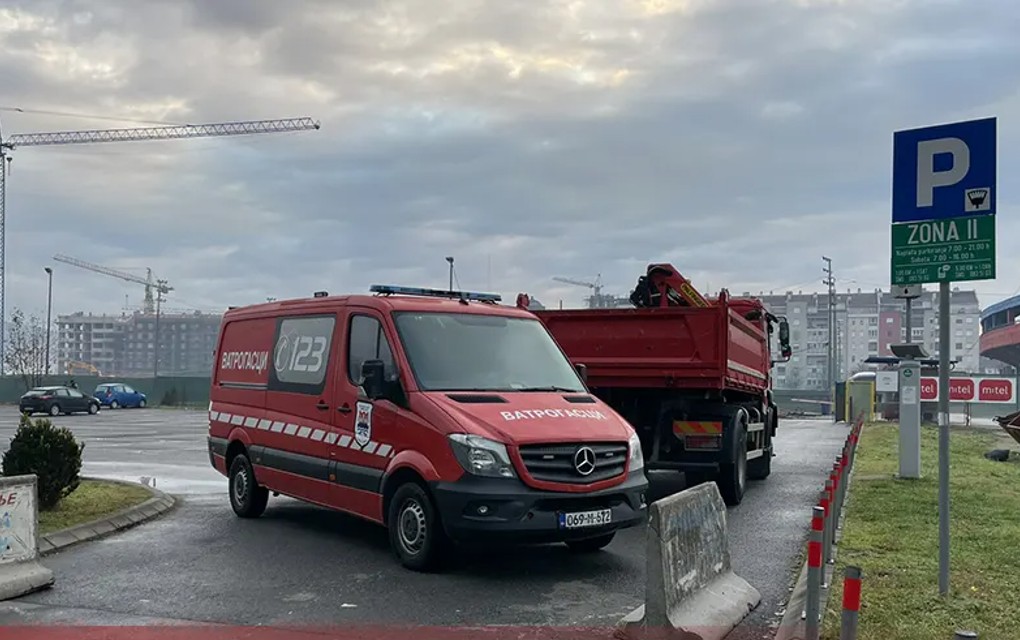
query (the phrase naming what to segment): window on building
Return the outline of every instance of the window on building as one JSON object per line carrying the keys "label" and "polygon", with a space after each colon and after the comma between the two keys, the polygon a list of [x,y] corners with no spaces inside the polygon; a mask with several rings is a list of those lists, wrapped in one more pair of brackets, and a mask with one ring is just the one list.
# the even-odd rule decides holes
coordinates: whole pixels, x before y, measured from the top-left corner
{"label": "window on building", "polygon": [[964,347],[964,345],[965,344],[957,342],[955,346],[956,350],[962,350]]}

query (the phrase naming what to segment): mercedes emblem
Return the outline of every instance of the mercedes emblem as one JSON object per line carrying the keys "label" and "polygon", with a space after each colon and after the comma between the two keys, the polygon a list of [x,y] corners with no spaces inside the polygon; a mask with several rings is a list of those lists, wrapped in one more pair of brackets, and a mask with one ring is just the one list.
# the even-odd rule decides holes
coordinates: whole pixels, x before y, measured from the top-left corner
{"label": "mercedes emblem", "polygon": [[585,476],[589,475],[595,470],[596,464],[596,457],[594,452],[589,446],[582,446],[574,453],[573,461],[575,468],[580,475]]}

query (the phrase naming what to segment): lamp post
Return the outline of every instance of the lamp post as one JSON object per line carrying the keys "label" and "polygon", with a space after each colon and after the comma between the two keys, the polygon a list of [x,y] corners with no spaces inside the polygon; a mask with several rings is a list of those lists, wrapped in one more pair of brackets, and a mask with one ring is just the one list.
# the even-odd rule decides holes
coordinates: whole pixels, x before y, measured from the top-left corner
{"label": "lamp post", "polygon": [[449,291],[453,292],[454,270],[454,257],[448,255],[445,259],[449,264]]}
{"label": "lamp post", "polygon": [[45,374],[50,375],[50,348],[52,320],[51,322],[52,299],[53,270],[49,267],[45,267],[44,269],[48,277],[47,319],[46,329],[45,350]]}

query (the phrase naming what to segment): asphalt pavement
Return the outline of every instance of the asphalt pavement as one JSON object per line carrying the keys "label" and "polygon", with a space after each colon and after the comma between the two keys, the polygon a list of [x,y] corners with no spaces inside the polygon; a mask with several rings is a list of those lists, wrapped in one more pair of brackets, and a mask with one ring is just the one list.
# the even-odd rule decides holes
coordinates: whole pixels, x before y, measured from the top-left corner
{"label": "asphalt pavement", "polygon": [[[179,507],[168,516],[99,541],[82,544],[43,559],[57,576],[55,588],[0,605],[0,625],[27,623],[72,624],[146,624],[170,621],[257,625],[309,625],[360,624],[610,626],[642,602],[644,581],[644,529],[622,531],[604,552],[586,556],[571,554],[564,545],[481,550],[458,557],[451,571],[434,576],[403,570],[391,555],[384,530],[361,520],[281,497],[273,498],[262,519],[242,520],[234,516],[228,503],[226,480],[210,467],[206,448],[207,416],[203,410],[126,409],[56,419],[85,442],[83,474],[135,481],[143,477],[155,478],[157,488],[181,498]],[[751,637],[763,637],[777,623],[792,583],[805,536],[811,507],[848,430],[827,420],[782,420],[770,479],[750,484],[743,504],[728,511],[731,552],[735,571],[763,593],[762,605],[743,622]],[[680,474],[651,474],[653,499],[684,488]],[[6,445],[18,422],[14,407],[1,407],[0,441]]]}

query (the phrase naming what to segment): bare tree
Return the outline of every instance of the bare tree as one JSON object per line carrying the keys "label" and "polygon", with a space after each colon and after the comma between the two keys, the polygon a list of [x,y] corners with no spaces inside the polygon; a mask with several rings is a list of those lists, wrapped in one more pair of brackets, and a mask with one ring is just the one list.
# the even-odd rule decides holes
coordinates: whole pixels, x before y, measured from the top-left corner
{"label": "bare tree", "polygon": [[7,370],[20,377],[26,390],[41,384],[45,367],[45,348],[46,330],[45,321],[34,315],[27,316],[19,309],[14,309],[8,322],[7,336],[4,354],[4,363]]}

